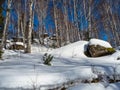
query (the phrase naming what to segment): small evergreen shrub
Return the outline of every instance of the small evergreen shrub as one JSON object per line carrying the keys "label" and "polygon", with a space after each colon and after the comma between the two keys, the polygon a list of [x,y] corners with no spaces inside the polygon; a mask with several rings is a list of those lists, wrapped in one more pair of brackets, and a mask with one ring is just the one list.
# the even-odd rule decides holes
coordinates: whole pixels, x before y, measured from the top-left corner
{"label": "small evergreen shrub", "polygon": [[51,60],[52,62],[53,56],[50,54],[45,53],[43,57],[43,61],[45,62],[42,62],[46,65],[47,65],[51,66],[51,62],[50,64]]}
{"label": "small evergreen shrub", "polygon": [[117,60],[120,60],[120,57],[117,57]]}

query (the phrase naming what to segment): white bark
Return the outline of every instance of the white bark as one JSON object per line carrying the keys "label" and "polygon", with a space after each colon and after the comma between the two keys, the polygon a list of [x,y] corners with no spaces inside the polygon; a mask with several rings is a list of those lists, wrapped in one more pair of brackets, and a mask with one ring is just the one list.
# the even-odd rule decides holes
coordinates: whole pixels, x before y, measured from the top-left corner
{"label": "white bark", "polygon": [[92,33],[91,24],[91,4],[92,0],[88,0],[91,2],[89,2],[89,6],[88,17],[88,25],[89,23],[88,27],[89,37],[90,39],[92,37]]}
{"label": "white bark", "polygon": [[23,41],[23,42],[25,46],[25,41],[26,37],[25,36],[26,24],[26,0],[24,1],[25,5],[24,8],[25,6],[24,18],[23,23],[21,23],[23,27],[22,29]]}
{"label": "white bark", "polygon": [[33,0],[30,0],[29,5],[29,19],[28,30],[27,43],[26,51],[24,52],[28,53],[31,53],[31,40],[32,28],[32,12]]}
{"label": "white bark", "polygon": [[21,36],[20,35],[20,13],[21,12],[17,11],[18,19],[18,26],[17,30],[18,28],[17,33],[17,37]]}
{"label": "white bark", "polygon": [[64,0],[64,20],[66,28],[66,44],[70,43],[69,32],[68,25],[68,21],[67,8],[67,0]]}
{"label": "white bark", "polygon": [[57,47],[60,47],[59,40],[58,31],[57,20],[57,16],[56,12],[57,8],[56,10],[55,0],[53,0],[54,12],[54,17],[55,27],[56,35],[57,43]]}
{"label": "white bark", "polygon": [[10,16],[10,12],[11,4],[12,0],[8,0],[8,4],[7,2],[8,5],[6,13],[6,17],[4,27],[2,39],[1,45],[1,49],[4,47],[5,43],[5,39],[8,26]]}
{"label": "white bark", "polygon": [[[75,38],[78,38],[80,41],[81,39],[81,35],[80,34],[78,21],[77,10],[76,6],[77,4],[76,0],[73,0],[74,6],[74,19],[75,25],[77,28],[77,33],[78,31],[77,36],[79,36]],[[75,41],[76,41],[76,40],[75,39]]]}

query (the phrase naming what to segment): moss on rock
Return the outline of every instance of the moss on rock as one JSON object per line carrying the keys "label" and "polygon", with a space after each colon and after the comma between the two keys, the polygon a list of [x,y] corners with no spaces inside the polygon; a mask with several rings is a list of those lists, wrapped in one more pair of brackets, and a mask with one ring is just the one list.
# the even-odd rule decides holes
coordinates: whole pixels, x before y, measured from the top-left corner
{"label": "moss on rock", "polygon": [[86,56],[91,57],[98,57],[112,54],[116,51],[115,50],[114,48],[108,48],[98,45],[88,45],[87,49],[88,50],[84,52]]}

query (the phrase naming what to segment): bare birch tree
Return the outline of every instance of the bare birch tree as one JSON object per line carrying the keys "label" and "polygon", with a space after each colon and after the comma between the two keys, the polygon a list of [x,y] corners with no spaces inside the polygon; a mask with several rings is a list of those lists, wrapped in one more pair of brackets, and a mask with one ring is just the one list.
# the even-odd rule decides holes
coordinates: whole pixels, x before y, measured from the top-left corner
{"label": "bare birch tree", "polygon": [[26,48],[25,52],[27,53],[31,53],[31,41],[32,27],[32,12],[33,8],[32,10],[33,4],[33,0],[29,0],[29,6],[28,4],[29,10],[29,16],[28,29],[27,41]]}
{"label": "bare birch tree", "polygon": [[1,45],[1,50],[5,45],[5,40],[6,34],[8,27],[8,25],[10,17],[10,12],[12,0],[8,0],[7,4],[8,6],[6,12],[6,19],[5,20],[3,33]]}
{"label": "bare birch tree", "polygon": [[42,45],[44,41],[43,42],[43,38],[41,38],[41,35],[45,33],[45,21],[44,21],[47,15],[48,4],[48,0],[40,0],[42,1],[36,0],[36,7],[35,7],[37,14],[39,22],[38,28],[39,26],[38,30],[39,28],[38,32],[39,38],[41,40],[39,40]]}
{"label": "bare birch tree", "polygon": [[57,11],[56,0],[53,0],[53,5],[54,17],[55,27],[56,35],[57,43],[57,47],[60,47],[59,39],[58,30],[57,17]]}
{"label": "bare birch tree", "polygon": [[69,34],[68,23],[68,11],[67,4],[68,6],[67,1],[68,0],[64,0],[63,2],[64,12],[64,19],[65,25],[66,29],[65,27],[66,31],[66,44],[69,44],[70,42]]}

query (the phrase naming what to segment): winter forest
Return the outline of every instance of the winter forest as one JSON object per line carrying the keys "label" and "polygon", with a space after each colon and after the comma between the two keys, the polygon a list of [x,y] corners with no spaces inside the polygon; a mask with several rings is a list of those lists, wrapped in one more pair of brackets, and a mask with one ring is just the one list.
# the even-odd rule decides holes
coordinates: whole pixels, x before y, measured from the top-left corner
{"label": "winter forest", "polygon": [[[120,25],[119,24],[120,16],[119,12],[120,8],[120,1],[118,0],[16,0],[1,0],[1,21],[0,19],[1,25],[1,35],[3,32],[3,27],[4,29],[4,34],[6,34],[6,38],[10,38],[11,36],[18,37],[22,36],[24,39],[28,39],[31,37],[40,39],[41,35],[47,33],[50,37],[54,35],[56,36],[57,46],[58,47],[80,40],[88,40],[91,38],[99,38],[107,41],[111,43],[114,47],[120,44],[119,40],[120,38],[119,29]],[[4,37],[5,39],[5,35],[3,35]],[[29,44],[30,40],[28,40]],[[42,43],[41,39],[40,42]],[[32,32],[32,37],[31,35]],[[5,41],[4,39],[3,42]]]}
{"label": "winter forest", "polygon": [[98,90],[120,90],[120,28],[120,0],[0,0],[0,72],[0,90],[89,90],[93,89]]}

